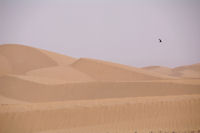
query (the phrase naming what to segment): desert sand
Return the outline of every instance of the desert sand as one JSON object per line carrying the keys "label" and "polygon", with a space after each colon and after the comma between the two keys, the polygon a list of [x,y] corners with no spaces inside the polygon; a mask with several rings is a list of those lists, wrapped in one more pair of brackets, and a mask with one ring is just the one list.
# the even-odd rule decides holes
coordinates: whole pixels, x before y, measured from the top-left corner
{"label": "desert sand", "polygon": [[0,45],[0,133],[200,133],[200,63],[191,65],[172,68],[157,66],[151,66],[140,68],[94,59],[84,58],[75,58],[36,48],[15,44]]}

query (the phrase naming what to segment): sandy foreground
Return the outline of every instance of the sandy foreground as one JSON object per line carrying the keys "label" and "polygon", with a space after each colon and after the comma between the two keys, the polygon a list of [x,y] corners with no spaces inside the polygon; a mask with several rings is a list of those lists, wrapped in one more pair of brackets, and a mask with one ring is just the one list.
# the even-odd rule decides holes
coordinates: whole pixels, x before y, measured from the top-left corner
{"label": "sandy foreground", "polygon": [[200,63],[191,65],[174,68],[170,68],[158,66],[151,66],[142,68],[138,68],[99,60],[84,58],[79,59],[35,48],[13,44],[8,44],[4,45],[0,45],[0,133],[141,133],[200,133]]}

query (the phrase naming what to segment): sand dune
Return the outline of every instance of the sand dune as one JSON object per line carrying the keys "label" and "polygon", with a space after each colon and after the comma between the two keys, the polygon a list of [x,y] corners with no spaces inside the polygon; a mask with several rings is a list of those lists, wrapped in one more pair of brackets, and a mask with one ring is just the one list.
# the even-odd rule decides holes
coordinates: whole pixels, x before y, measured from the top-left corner
{"label": "sand dune", "polygon": [[1,105],[14,104],[20,104],[29,103],[27,102],[18,100],[10,98],[0,95],[0,103]]}
{"label": "sand dune", "polygon": [[166,75],[170,75],[172,72],[171,68],[158,66],[150,66],[148,67],[143,67],[143,69],[151,71],[156,73],[160,73]]}
{"label": "sand dune", "polygon": [[180,71],[183,70],[188,69],[199,72],[200,70],[200,63],[198,63],[196,64],[190,65],[177,67],[173,69]]}
{"label": "sand dune", "polygon": [[67,65],[71,64],[76,61],[76,58],[71,57],[69,56],[63,55],[56,53],[45,50],[37,49],[39,50],[43,53],[51,58],[59,65],[64,66],[69,66]]}
{"label": "sand dune", "polygon": [[7,57],[5,57],[0,54],[0,76],[7,74],[12,73],[12,66],[10,62],[5,58]]}
{"label": "sand dune", "polygon": [[177,67],[172,70],[173,72],[172,76],[173,75],[178,76],[185,78],[200,78],[200,63],[197,64],[196,64],[185,66]]}
{"label": "sand dune", "polygon": [[21,45],[8,44],[10,45],[0,45],[0,133],[137,133],[159,133],[163,132],[172,133],[195,133],[200,132],[200,64],[196,64],[187,66],[183,66],[171,69],[166,67],[153,66],[142,68],[138,68],[110,62],[93,59],[83,58],[78,59],[48,51]]}
{"label": "sand dune", "polygon": [[42,102],[63,101],[70,100],[93,99],[113,98],[126,97],[130,97],[153,96],[158,96],[177,95],[196,94],[200,94],[200,84],[190,84],[192,83],[184,84],[167,81],[163,82],[157,81],[148,81],[126,82],[93,82],[71,83],[64,83],[60,82],[60,84],[56,84],[48,83],[46,79],[44,83],[41,79],[37,81],[32,78],[24,76],[13,76],[5,76],[0,78],[0,82],[1,86],[0,94],[4,95],[4,96],[16,99],[32,102]]}
{"label": "sand dune", "polygon": [[52,59],[38,50],[34,48],[29,47],[20,45],[15,45],[9,44],[11,45],[0,45],[0,54],[6,57],[9,62],[11,63],[12,67],[12,69],[13,73],[24,73],[26,72],[34,69],[46,67],[53,66],[54,66],[58,64]]}
{"label": "sand dune", "polygon": [[170,68],[158,66],[154,66],[146,67],[142,68],[145,70],[148,70],[153,72],[163,74],[163,75],[176,77],[183,78],[200,78],[200,64],[198,64],[200,63],[186,66],[184,66],[174,68]]}
{"label": "sand dune", "polygon": [[[89,75],[97,80],[102,81],[127,81],[144,80],[148,80],[163,79],[163,77],[161,76],[154,75],[144,71],[138,68],[130,67],[118,64],[102,61],[98,60],[83,58],[81,58],[72,64],[71,66],[80,71],[85,73]],[[170,77],[166,77],[164,78],[168,78]]]}
{"label": "sand dune", "polygon": [[55,67],[51,67],[38,69],[27,72],[26,75],[37,77],[45,77],[53,79],[57,80],[56,79],[62,80],[68,82],[86,82],[93,81],[95,80],[88,75],[79,71],[78,71],[75,69],[69,66],[57,66]]}

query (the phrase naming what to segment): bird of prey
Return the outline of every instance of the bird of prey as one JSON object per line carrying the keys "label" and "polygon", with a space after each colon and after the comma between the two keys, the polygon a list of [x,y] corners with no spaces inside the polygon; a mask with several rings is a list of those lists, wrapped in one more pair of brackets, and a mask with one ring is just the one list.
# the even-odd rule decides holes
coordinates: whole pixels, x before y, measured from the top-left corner
{"label": "bird of prey", "polygon": [[162,43],[162,41],[159,37],[158,41],[159,39],[159,43]]}

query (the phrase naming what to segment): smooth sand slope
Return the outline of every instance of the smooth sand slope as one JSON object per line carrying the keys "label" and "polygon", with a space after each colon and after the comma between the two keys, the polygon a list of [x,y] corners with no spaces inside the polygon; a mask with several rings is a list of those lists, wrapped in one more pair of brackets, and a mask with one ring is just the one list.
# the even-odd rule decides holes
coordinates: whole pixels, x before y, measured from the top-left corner
{"label": "smooth sand slope", "polygon": [[10,62],[8,61],[6,57],[0,54],[0,76],[1,76],[5,74],[12,73],[12,66]]}
{"label": "smooth sand slope", "polygon": [[26,75],[36,77],[44,77],[53,79],[57,80],[55,79],[62,80],[68,82],[85,82],[94,81],[94,79],[88,75],[77,70],[70,66],[58,66],[54,67],[51,67],[38,69],[27,72]]}
{"label": "smooth sand slope", "polygon": [[0,45],[0,133],[95,133],[114,133],[167,132],[196,132],[200,131],[200,64],[178,67],[173,69],[165,67],[154,66],[152,67],[138,68],[94,59],[82,58],[78,59],[48,51],[16,44],[9,44],[5,45]]}

